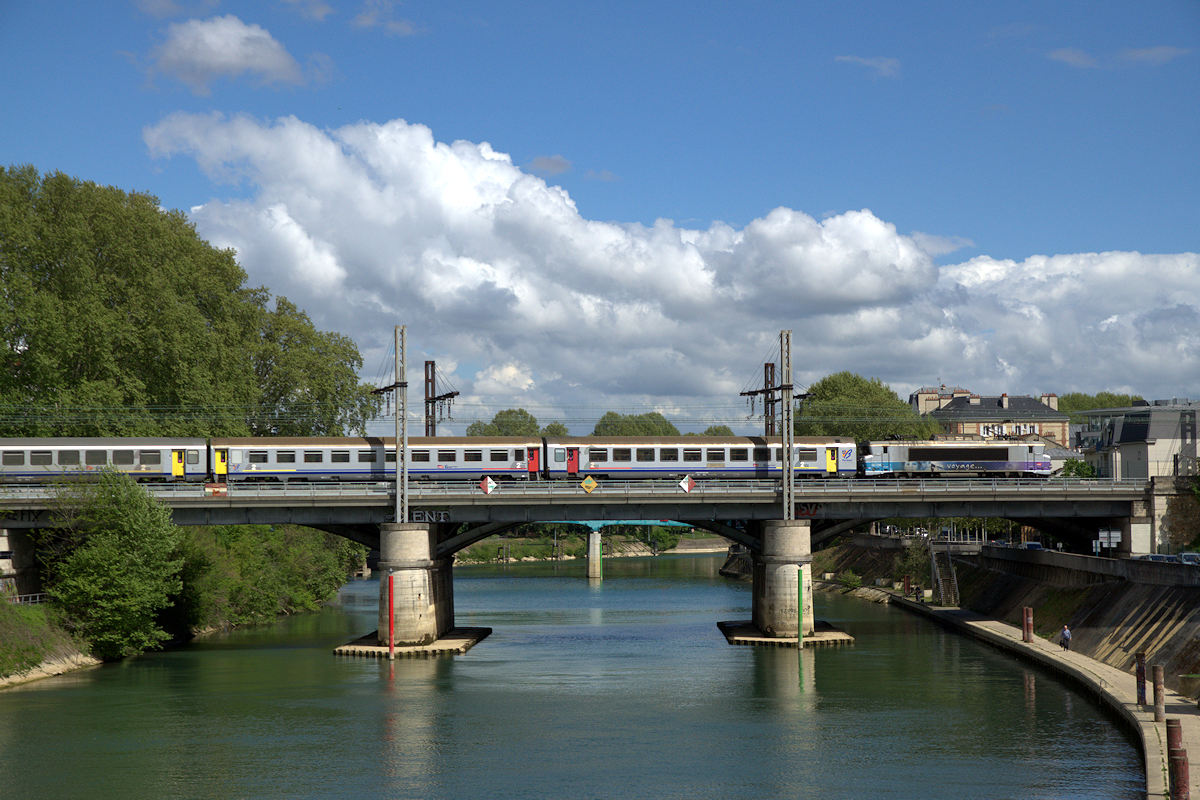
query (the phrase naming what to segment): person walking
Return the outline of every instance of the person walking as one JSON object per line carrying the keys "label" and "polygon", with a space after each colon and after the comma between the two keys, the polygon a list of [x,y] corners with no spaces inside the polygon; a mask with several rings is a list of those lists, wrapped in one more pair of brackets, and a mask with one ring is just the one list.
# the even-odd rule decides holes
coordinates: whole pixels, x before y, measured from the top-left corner
{"label": "person walking", "polygon": [[1060,646],[1065,650],[1070,650],[1072,634],[1068,626],[1064,624],[1060,636]]}

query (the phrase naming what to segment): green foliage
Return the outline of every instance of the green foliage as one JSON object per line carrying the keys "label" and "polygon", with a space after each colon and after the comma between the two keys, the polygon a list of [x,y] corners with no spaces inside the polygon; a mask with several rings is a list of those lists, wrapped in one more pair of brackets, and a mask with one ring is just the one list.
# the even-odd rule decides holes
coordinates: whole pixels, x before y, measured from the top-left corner
{"label": "green foliage", "polygon": [[651,412],[639,415],[623,415],[609,410],[596,424],[592,436],[680,436],[678,429],[658,412]]}
{"label": "green foliage", "polygon": [[922,542],[913,541],[906,544],[903,554],[895,557],[893,577],[898,580],[908,574],[915,583],[924,583],[931,577],[931,570],[928,546]]}
{"label": "green foliage", "polygon": [[56,617],[49,605],[17,605],[0,599],[0,678],[30,669],[48,658],[66,655],[76,651],[76,645],[56,623]]}
{"label": "green foliage", "polygon": [[64,612],[67,626],[90,643],[93,653],[101,659],[116,659],[156,648],[170,637],[159,623],[159,615],[171,605],[182,584],[179,577],[182,560],[178,557],[179,529],[172,524],[169,511],[128,476],[107,470],[99,472],[95,482],[73,484],[61,493],[58,514],[62,523],[58,529],[42,532],[38,551],[47,570],[46,588],[56,607]]}
{"label": "green foliage", "polygon": [[557,421],[547,424],[540,432],[540,436],[555,437],[563,437],[569,435],[569,430],[563,423]]}
{"label": "green foliage", "polygon": [[1200,492],[1172,495],[1167,502],[1167,509],[1163,519],[1163,524],[1171,549],[1175,552],[1194,551],[1200,548]]}
{"label": "green foliage", "polygon": [[863,441],[890,438],[925,439],[939,432],[941,427],[933,419],[919,416],[892,390],[877,378],[869,379],[844,371],[824,377],[810,386],[794,424],[795,434],[801,436],[844,436]]}
{"label": "green foliage", "polygon": [[1097,474],[1094,467],[1081,459],[1072,458],[1066,460],[1059,474],[1062,477],[1089,478],[1096,478]]}
{"label": "green foliage", "polygon": [[846,589],[856,589],[862,587],[862,578],[851,570],[848,569],[841,572],[836,576],[836,580]]}
{"label": "green foliage", "polygon": [[268,621],[279,615],[314,610],[333,596],[366,555],[366,548],[340,537],[299,526],[221,526],[186,529],[181,548],[183,556],[183,585],[173,627],[181,633],[189,629],[234,626]]}
{"label": "green foliage", "polygon": [[520,436],[534,437],[539,434],[538,421],[529,412],[522,408],[502,410],[495,415],[490,423],[484,423],[478,420],[470,424],[466,431],[466,435],[472,437]]}
{"label": "green foliage", "polygon": [[346,338],[316,331],[303,313],[281,298],[271,312],[266,289],[245,287],[246,275],[230,250],[217,250],[201,239],[181,212],[160,210],[156,197],[83,182],[57,172],[41,176],[31,167],[0,169],[0,436],[117,436],[243,435],[264,432],[340,434],[343,426],[359,426],[377,404],[357,382],[358,352]]}
{"label": "green foliage", "polygon": [[1105,408],[1119,408],[1132,406],[1134,402],[1143,400],[1139,395],[1125,394],[1119,394],[1105,391],[1092,395],[1076,392],[1058,396],[1058,411],[1070,414],[1070,422],[1077,424],[1085,421],[1086,417],[1078,412],[1089,410]]}
{"label": "green foliage", "polygon": [[700,434],[690,433],[684,435],[691,436],[700,435],[708,437],[730,436],[734,436],[732,429],[725,425],[711,425]]}

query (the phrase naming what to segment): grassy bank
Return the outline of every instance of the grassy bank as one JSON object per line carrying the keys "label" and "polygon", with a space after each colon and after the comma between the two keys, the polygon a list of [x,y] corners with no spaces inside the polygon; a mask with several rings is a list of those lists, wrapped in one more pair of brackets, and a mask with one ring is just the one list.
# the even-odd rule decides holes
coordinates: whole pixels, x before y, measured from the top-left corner
{"label": "grassy bank", "polygon": [[27,671],[46,661],[64,658],[83,651],[87,645],[74,640],[59,623],[57,611],[47,605],[19,605],[0,600],[0,677]]}

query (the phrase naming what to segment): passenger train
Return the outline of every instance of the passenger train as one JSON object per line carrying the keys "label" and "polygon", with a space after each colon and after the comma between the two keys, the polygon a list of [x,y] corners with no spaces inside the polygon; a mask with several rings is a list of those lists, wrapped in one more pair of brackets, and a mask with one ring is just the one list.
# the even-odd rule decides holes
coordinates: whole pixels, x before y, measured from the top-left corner
{"label": "passenger train", "polygon": [[[141,481],[249,482],[394,480],[396,450],[394,438],[280,438],[0,438],[0,482],[34,482],[81,476],[101,468],[114,468]],[[408,470],[411,480],[576,480],[586,478],[631,480],[691,476],[695,478],[777,478],[782,476],[782,442],[780,437],[669,436],[665,437],[413,437],[408,440]],[[874,441],[859,445],[851,439],[838,437],[795,437],[791,457],[796,478],[996,476],[1011,477],[1048,476],[1052,470],[1042,444],[1006,441]]]}

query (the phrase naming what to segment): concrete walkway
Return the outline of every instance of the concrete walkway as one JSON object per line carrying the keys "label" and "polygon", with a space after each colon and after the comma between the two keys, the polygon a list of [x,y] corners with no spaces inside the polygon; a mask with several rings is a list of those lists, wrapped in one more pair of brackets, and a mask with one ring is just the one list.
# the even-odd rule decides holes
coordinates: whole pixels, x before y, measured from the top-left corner
{"label": "concrete walkway", "polygon": [[[892,604],[932,618],[948,626],[1043,666],[1097,693],[1099,699],[1117,712],[1141,741],[1144,755],[1148,798],[1169,797],[1167,765],[1166,724],[1154,722],[1153,705],[1152,664],[1147,663],[1146,707],[1138,707],[1135,676],[1076,652],[1063,650],[1058,644],[1036,636],[1031,643],[1023,643],[1020,628],[958,608],[931,606],[892,595]],[[1200,712],[1195,702],[1168,689],[1164,692],[1166,717],[1180,719],[1184,748],[1188,751],[1191,797],[1200,798]]]}

